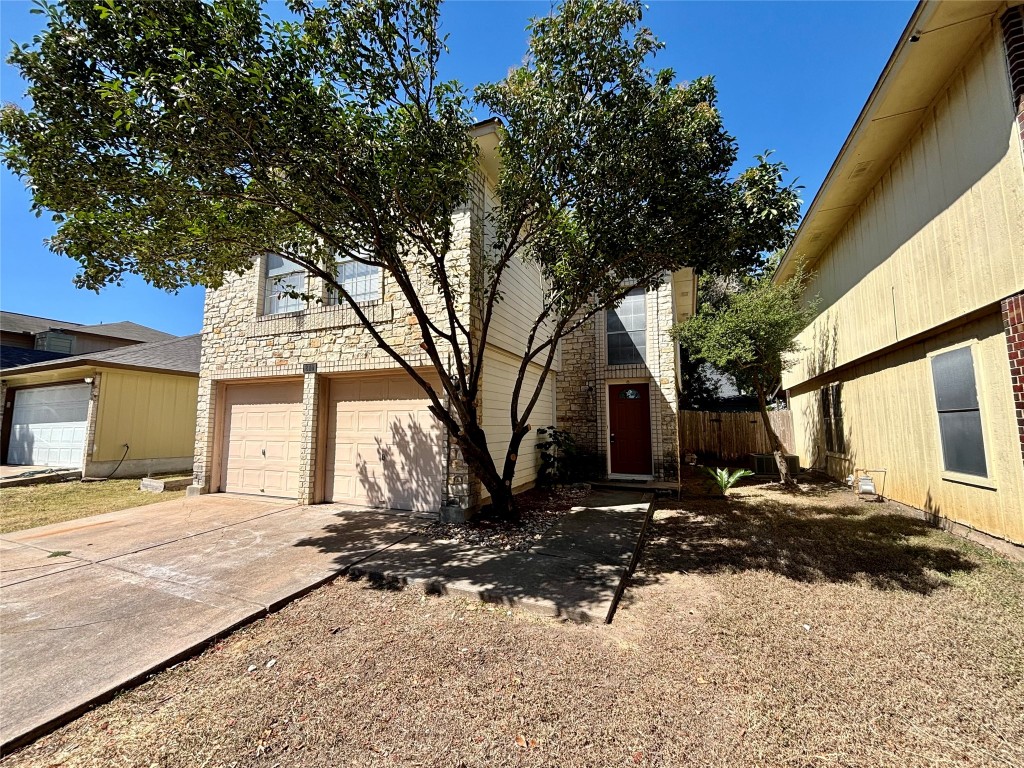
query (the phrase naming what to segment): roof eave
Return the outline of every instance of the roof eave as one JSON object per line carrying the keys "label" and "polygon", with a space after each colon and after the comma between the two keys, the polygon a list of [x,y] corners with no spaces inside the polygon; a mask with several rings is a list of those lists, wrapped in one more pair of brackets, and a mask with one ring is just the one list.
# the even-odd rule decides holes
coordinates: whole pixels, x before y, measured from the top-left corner
{"label": "roof eave", "polygon": [[[1007,4],[1006,0],[976,0],[972,2],[952,2],[940,0],[920,0],[845,141],[807,211],[774,276],[776,282],[788,278],[798,263],[813,265],[867,196],[905,144],[907,137],[923,120],[930,106],[975,44],[978,29],[991,23],[991,19]],[[859,152],[868,139],[879,145],[878,155],[868,157]],[[906,92],[907,108],[901,108],[901,90]],[[934,23],[939,16],[949,16],[949,22]]]}

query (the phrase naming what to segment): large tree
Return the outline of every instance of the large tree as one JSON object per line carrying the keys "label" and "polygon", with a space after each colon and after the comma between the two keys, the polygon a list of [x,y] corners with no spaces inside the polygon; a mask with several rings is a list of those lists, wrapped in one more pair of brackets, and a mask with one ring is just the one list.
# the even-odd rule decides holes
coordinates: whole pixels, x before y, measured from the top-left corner
{"label": "large tree", "polygon": [[[503,120],[494,243],[468,285],[463,271],[450,268],[454,215],[466,202],[477,159],[471,132],[471,99],[458,83],[441,81],[438,67],[445,50],[438,0],[289,0],[287,19],[273,22],[262,13],[261,0],[66,0],[58,5],[40,5],[48,26],[30,45],[14,47],[10,59],[29,83],[30,110],[7,105],[0,120],[4,162],[30,184],[36,212],[51,211],[58,229],[49,247],[80,262],[79,286],[97,290],[133,272],[167,291],[198,283],[216,289],[228,273],[250,270],[254,254],[279,253],[326,282],[353,311],[377,343],[418,383],[499,509],[510,510],[517,455],[561,340],[597,312],[619,302],[631,285],[652,286],[680,266],[716,270],[747,267],[784,241],[797,215],[796,191],[782,183],[778,166],[764,160],[735,175],[736,143],[724,128],[710,77],[678,85],[672,72],[647,68],[661,44],[640,24],[642,4],[633,0],[566,0],[531,25],[528,57],[502,81],[477,88],[476,105]],[[548,288],[525,344],[509,413],[513,434],[503,462],[492,461],[477,410],[485,346],[508,266],[515,258],[534,263]],[[338,255],[381,268],[409,304],[426,353],[439,375],[439,388],[419,373],[349,295],[335,273]],[[423,277],[445,305],[440,319],[423,308]],[[470,300],[480,320],[472,330],[460,311]],[[531,363],[542,372],[526,383]]]}
{"label": "large tree", "polygon": [[805,274],[800,271],[788,280],[778,283],[772,282],[770,269],[766,274],[750,279],[735,279],[731,287],[703,303],[696,315],[673,328],[672,334],[690,354],[706,361],[722,372],[731,376],[742,391],[754,394],[757,398],[763,423],[773,450],[782,484],[794,485],[785,460],[785,448],[772,426],[767,408],[768,397],[780,386],[782,373],[794,363],[794,356],[801,348],[796,338],[815,315],[814,301],[809,304],[804,299]]}

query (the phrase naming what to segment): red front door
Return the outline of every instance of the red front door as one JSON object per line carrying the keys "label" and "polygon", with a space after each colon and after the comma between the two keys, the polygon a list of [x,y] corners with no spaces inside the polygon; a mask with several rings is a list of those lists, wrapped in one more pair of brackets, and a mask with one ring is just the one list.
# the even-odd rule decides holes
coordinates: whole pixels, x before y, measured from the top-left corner
{"label": "red front door", "polygon": [[652,460],[649,385],[645,384],[623,384],[609,385],[610,469],[612,474],[652,475]]}

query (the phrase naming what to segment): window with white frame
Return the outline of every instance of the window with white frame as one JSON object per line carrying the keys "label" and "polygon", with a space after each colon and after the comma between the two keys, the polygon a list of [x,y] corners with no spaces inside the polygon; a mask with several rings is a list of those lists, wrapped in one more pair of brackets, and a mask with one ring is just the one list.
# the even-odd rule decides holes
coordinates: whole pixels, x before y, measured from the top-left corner
{"label": "window with white frame", "polygon": [[266,254],[265,265],[264,315],[270,315],[304,310],[307,302],[302,298],[291,294],[306,292],[307,278],[306,270],[278,254]]}
{"label": "window with white frame", "polygon": [[936,405],[938,413],[939,430],[945,470],[974,476],[987,477],[987,467],[971,347],[963,347],[952,351],[936,355],[931,358],[931,364]]}
{"label": "window with white frame", "polygon": [[[355,302],[361,304],[379,300],[382,296],[381,277],[382,270],[380,266],[361,263],[348,258],[338,258],[337,263],[337,278],[339,283]],[[340,295],[334,288],[328,288],[328,304],[340,304]]]}
{"label": "window with white frame", "polygon": [[618,306],[607,310],[606,315],[607,365],[625,365],[644,364],[646,360],[646,296],[643,288],[635,288],[629,291]]}

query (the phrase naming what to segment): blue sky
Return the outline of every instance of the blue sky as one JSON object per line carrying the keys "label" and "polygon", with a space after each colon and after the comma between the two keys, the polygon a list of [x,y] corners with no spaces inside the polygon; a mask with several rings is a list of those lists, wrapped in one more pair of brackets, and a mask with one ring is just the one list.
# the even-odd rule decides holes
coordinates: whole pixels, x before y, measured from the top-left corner
{"label": "blue sky", "polygon": [[[659,67],[671,67],[683,81],[707,74],[716,76],[726,126],[739,142],[741,163],[748,164],[755,153],[772,148],[804,187],[805,204],[809,204],[849,131],[915,6],[912,1],[864,2],[755,2],[664,2],[652,1],[644,21],[667,46],[654,63]],[[201,329],[202,289],[194,288],[171,296],[134,278],[97,294],[72,287],[76,263],[51,253],[42,242],[53,230],[47,218],[36,219],[29,210],[29,197],[20,181],[4,169],[0,171],[0,305],[6,310],[85,323],[130,320],[177,334],[193,333]],[[445,64],[445,73],[468,86],[501,78],[525,53],[527,19],[546,12],[549,3],[460,0],[445,5],[443,22],[452,52]],[[29,14],[31,3],[21,0],[0,0],[0,33],[5,61],[12,41],[27,42],[39,28],[41,16]],[[0,77],[0,100],[23,102],[24,86],[15,69],[4,63]],[[282,12],[283,3],[270,2],[272,16]]]}

